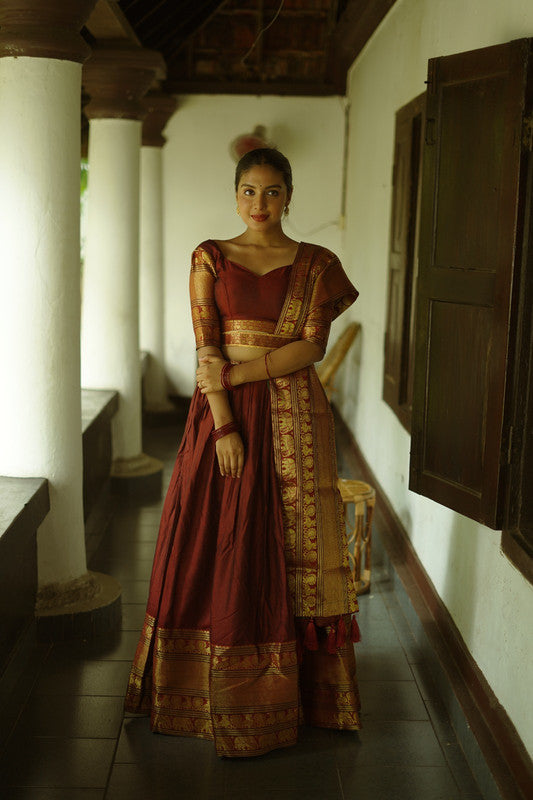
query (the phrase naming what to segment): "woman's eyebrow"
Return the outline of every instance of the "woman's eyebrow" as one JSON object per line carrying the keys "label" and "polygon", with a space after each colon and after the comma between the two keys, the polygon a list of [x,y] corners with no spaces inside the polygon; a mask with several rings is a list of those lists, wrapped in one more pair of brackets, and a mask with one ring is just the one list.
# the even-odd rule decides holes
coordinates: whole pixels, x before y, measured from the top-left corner
{"label": "woman's eyebrow", "polygon": [[[264,187],[264,188],[268,189],[273,188],[277,188],[281,189],[281,185],[279,184],[275,184]],[[240,184],[244,187],[253,188],[257,188],[257,185],[246,183],[242,183],[244,184]]]}

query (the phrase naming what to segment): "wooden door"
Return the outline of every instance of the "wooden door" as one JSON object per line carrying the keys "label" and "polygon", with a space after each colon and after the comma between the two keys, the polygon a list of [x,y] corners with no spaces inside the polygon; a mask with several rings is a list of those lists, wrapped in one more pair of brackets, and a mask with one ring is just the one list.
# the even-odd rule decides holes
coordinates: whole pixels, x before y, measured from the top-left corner
{"label": "wooden door", "polygon": [[513,288],[517,282],[522,258],[528,163],[531,149],[530,124],[532,102],[530,72],[532,40],[522,40],[429,61],[422,196],[410,488],[469,517],[498,529],[503,525],[505,482],[509,459],[509,413],[506,403],[516,328]]}

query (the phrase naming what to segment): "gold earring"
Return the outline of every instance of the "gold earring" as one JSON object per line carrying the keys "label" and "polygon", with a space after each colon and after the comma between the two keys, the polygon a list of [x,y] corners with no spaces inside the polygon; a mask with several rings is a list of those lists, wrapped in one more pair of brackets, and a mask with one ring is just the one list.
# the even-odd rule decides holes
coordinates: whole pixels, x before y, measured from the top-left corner
{"label": "gold earring", "polygon": [[289,205],[285,206],[284,211],[285,216],[288,216],[289,212],[289,206],[287,206]]}
{"label": "gold earring", "polygon": [[237,215],[240,215],[240,211],[238,205],[237,206],[236,211]]}

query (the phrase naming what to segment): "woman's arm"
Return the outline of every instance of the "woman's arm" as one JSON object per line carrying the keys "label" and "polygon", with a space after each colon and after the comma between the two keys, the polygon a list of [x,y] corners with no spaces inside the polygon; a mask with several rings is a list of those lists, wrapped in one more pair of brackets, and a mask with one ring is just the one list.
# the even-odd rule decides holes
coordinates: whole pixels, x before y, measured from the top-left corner
{"label": "woman's arm", "polygon": [[[241,478],[244,462],[244,448],[241,436],[236,431],[217,440],[215,447],[220,471],[223,477]],[[233,414],[226,391],[202,391],[206,396],[214,421],[214,428],[216,429],[234,420]],[[205,346],[197,350],[199,358],[205,357],[224,360],[221,351],[213,346]]]}
{"label": "woman's arm", "polygon": [[266,358],[263,356],[248,362],[237,364],[232,367],[230,374],[231,383],[235,386],[245,383],[263,380],[268,377],[281,377],[297,371],[322,359],[323,355],[322,349],[313,342],[302,340],[292,342],[268,353]]}
{"label": "woman's arm", "polygon": [[[321,347],[312,341],[300,340],[283,346],[251,361],[233,365],[229,375],[232,386],[236,386],[246,383],[264,380],[270,377],[280,377],[297,371],[323,358],[323,351]],[[222,386],[220,380],[220,372],[225,359],[221,356],[216,356],[205,354],[200,360],[200,365],[197,371],[197,378],[201,393],[208,394],[222,392]]]}
{"label": "woman's arm", "polygon": [[[202,391],[202,393],[207,395],[207,399],[213,416],[214,425],[215,429],[220,427],[230,422],[234,419],[227,392],[223,391]],[[197,353],[199,360],[208,356],[218,360],[224,358],[220,350],[213,346],[206,346],[198,349]]]}

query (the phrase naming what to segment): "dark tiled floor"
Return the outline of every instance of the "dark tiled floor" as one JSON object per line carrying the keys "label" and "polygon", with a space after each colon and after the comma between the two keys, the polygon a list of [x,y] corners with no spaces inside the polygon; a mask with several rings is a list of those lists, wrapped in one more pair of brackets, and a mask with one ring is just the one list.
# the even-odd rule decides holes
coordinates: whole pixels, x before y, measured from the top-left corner
{"label": "dark tiled floor", "polygon": [[[151,734],[147,719],[123,715],[123,695],[143,616],[161,503],[136,507],[118,502],[107,536],[92,560],[91,568],[116,575],[123,585],[123,619],[121,632],[95,641],[45,645],[36,643],[30,631],[0,683],[0,797],[13,800],[267,800],[482,800],[438,698],[417,669],[420,659],[411,631],[385,576],[375,567],[371,594],[361,597],[359,621],[364,640],[356,648],[363,709],[363,731],[356,733],[303,728],[298,746],[257,758],[231,761],[216,758],[211,742]],[[179,436],[178,430],[151,430],[145,450],[165,460],[165,479],[168,483]],[[375,531],[375,548],[378,552],[379,531]]]}

